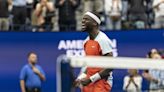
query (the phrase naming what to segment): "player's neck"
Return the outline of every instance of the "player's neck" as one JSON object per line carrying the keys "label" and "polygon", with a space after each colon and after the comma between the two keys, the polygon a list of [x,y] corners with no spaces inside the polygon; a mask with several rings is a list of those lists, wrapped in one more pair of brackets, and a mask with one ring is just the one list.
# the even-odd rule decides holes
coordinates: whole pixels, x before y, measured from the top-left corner
{"label": "player's neck", "polygon": [[92,30],[94,31],[89,32],[89,36],[91,40],[94,40],[97,36],[99,32],[99,30],[97,29]]}

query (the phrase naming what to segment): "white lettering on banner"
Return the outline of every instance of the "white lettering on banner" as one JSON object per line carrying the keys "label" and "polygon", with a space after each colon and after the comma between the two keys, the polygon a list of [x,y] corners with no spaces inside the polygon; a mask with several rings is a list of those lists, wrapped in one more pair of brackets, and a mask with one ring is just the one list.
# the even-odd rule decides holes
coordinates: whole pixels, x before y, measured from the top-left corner
{"label": "white lettering on banner", "polygon": [[113,56],[116,57],[118,56],[117,47],[117,40],[115,39],[113,39],[111,43],[111,44],[113,48]]}
{"label": "white lettering on banner", "polygon": [[83,49],[83,40],[68,40],[64,41],[66,40],[61,40],[59,43],[58,48],[59,50],[64,49],[64,50],[71,49]]}
{"label": "white lettering on banner", "polygon": [[[58,50],[65,50],[66,51],[66,55],[69,56],[84,56],[85,54],[84,50],[83,49],[83,40],[60,40],[58,47]],[[116,39],[112,39],[114,40],[110,40],[112,41],[110,42],[113,48],[113,53],[114,57],[118,56],[117,49],[117,43]]]}
{"label": "white lettering on banner", "polygon": [[67,56],[84,56],[85,54],[84,50],[67,50],[66,53]]}

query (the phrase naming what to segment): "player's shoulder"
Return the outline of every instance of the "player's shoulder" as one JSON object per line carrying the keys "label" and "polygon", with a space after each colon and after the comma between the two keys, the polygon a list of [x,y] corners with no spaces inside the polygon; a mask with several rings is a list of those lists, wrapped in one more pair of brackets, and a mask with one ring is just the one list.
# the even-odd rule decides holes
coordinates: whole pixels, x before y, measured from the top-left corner
{"label": "player's shoulder", "polygon": [[98,36],[99,39],[109,39],[109,37],[103,32],[101,30]]}
{"label": "player's shoulder", "polygon": [[103,32],[101,30],[95,40],[97,41],[104,42],[110,42],[110,38]]}

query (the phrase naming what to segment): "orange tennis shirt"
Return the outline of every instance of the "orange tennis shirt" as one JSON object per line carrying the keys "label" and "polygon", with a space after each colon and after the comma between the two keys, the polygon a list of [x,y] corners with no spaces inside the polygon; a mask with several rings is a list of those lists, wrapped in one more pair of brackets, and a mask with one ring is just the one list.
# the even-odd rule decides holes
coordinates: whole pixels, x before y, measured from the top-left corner
{"label": "orange tennis shirt", "polygon": [[[100,31],[99,32],[95,39],[94,40],[90,40],[88,36],[84,42],[84,49],[86,56],[101,56],[106,54],[112,52],[112,47],[111,40],[108,38],[106,34]],[[111,88],[111,84],[106,80],[108,79],[102,79],[100,80],[99,80],[93,83],[91,83],[87,86],[85,86],[82,90],[82,92],[110,92]],[[96,73],[101,71],[103,69],[101,68],[95,68],[97,67],[93,68],[87,67],[86,71],[87,75],[87,79],[88,78]]]}

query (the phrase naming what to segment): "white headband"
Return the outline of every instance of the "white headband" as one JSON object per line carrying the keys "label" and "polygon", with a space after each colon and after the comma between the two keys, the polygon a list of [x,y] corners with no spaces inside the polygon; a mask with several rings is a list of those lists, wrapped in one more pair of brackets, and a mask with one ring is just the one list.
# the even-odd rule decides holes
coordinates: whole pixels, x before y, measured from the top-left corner
{"label": "white headband", "polygon": [[101,23],[101,20],[94,14],[90,12],[86,12],[85,15],[87,15],[91,17],[93,19],[99,24]]}

